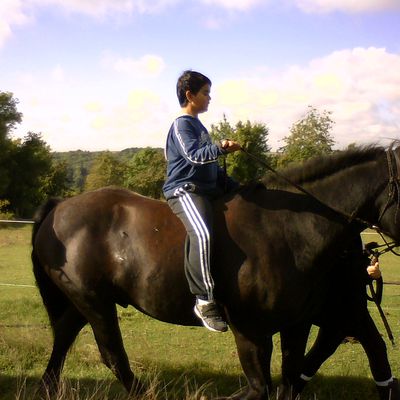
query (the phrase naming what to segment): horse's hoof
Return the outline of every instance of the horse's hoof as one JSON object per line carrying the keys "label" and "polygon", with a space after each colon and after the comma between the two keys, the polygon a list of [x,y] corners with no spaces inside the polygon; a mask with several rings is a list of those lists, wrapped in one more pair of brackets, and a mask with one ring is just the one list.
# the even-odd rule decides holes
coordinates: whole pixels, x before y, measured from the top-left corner
{"label": "horse's hoof", "polygon": [[259,393],[251,390],[248,388],[243,388],[238,391],[227,397],[222,397],[217,399],[222,400],[222,399],[226,400],[265,400],[269,399],[268,395],[263,393]]}
{"label": "horse's hoof", "polygon": [[53,380],[46,379],[42,379],[37,387],[34,392],[34,399],[41,400],[49,400],[57,396],[59,389],[59,384],[54,382]]}
{"label": "horse's hoof", "polygon": [[280,385],[277,390],[276,399],[279,400],[300,400],[300,395],[293,387],[289,387],[282,385]]}
{"label": "horse's hoof", "polygon": [[131,386],[129,393],[130,398],[134,399],[140,397],[145,394],[149,389],[146,384],[145,384],[140,381],[141,380],[135,379]]}

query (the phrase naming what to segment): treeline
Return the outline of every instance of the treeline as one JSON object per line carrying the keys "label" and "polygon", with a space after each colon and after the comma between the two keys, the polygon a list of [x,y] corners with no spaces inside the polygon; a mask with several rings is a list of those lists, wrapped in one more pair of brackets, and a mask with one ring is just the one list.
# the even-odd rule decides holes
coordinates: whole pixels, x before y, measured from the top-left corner
{"label": "treeline", "polygon": [[[31,218],[35,209],[44,201],[51,196],[66,197],[111,185],[123,187],[154,198],[162,198],[162,186],[165,179],[166,164],[162,148],[131,148],[116,152],[105,151],[97,152],[82,151],[52,152],[39,133],[28,132],[23,139],[11,139],[12,130],[22,121],[22,115],[17,109],[18,100],[14,98],[12,93],[0,92],[0,218],[10,218],[14,217]],[[334,141],[330,132],[333,125],[330,112],[325,111],[321,113],[313,107],[309,107],[303,118],[293,124],[287,137],[283,139],[284,145],[276,153],[272,153],[268,143],[269,129],[265,124],[239,121],[233,126],[226,118],[211,127],[210,133],[214,141],[229,138],[237,141],[249,152],[272,167],[279,168],[293,162],[301,162],[313,156],[332,152]],[[244,152],[237,152],[225,157],[227,173],[240,182],[245,183],[262,178],[266,171],[265,165],[251,160]]]}
{"label": "treeline", "polygon": [[130,148],[120,151],[113,152],[103,151],[86,151],[78,150],[63,152],[53,152],[52,154],[56,163],[63,163],[66,167],[66,179],[69,192],[74,193],[79,193],[83,191],[85,187],[86,178],[90,171],[95,160],[102,157],[106,154],[108,154],[115,158],[122,163],[126,163],[131,159],[134,154],[140,150],[140,148]]}

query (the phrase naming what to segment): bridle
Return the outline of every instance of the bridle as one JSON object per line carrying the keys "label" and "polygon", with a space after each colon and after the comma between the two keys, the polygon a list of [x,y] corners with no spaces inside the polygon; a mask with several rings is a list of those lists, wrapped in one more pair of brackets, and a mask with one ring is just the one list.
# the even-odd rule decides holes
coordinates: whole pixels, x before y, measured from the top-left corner
{"label": "bridle", "polygon": [[387,201],[378,218],[378,224],[389,206],[394,200],[396,194],[397,192],[397,203],[395,215],[395,223],[397,223],[397,217],[400,205],[400,158],[398,154],[393,150],[393,145],[386,151],[389,179],[388,184],[389,188],[389,192]]}
{"label": "bridle", "polygon": [[282,180],[289,184],[316,201],[325,208],[328,209],[343,218],[349,223],[356,222],[376,231],[380,235],[388,249],[395,255],[400,256],[400,254],[393,250],[398,245],[394,242],[387,242],[383,235],[385,232],[379,227],[379,223],[390,206],[394,201],[397,193],[397,200],[395,216],[395,223],[397,223],[397,218],[400,205],[400,157],[395,150],[400,148],[400,145],[395,149],[393,149],[395,143],[399,144],[399,142],[395,142],[386,150],[386,154],[388,169],[388,174],[389,178],[387,183],[388,187],[388,197],[384,207],[380,213],[376,225],[355,215],[357,210],[356,210],[350,214],[337,209],[325,203],[319,199],[313,194],[300,185],[292,181],[288,178],[274,169],[263,160],[256,156],[250,153],[241,146],[241,151],[245,153],[248,156],[262,165],[268,170],[272,172]]}
{"label": "bridle", "polygon": [[[388,197],[385,205],[379,215],[377,225],[380,222],[383,216],[388,209],[391,204],[395,201],[395,197],[397,193],[396,212],[395,210],[394,222],[397,223],[397,219],[400,206],[400,157],[393,148],[393,143],[388,150],[386,150],[387,163],[388,167],[388,174],[389,178],[388,183]],[[395,242],[388,242],[381,231],[378,225],[371,227],[379,234],[384,243],[386,249],[377,253],[382,254],[389,251],[396,255],[396,256],[400,256],[400,254],[393,249],[397,246]]]}

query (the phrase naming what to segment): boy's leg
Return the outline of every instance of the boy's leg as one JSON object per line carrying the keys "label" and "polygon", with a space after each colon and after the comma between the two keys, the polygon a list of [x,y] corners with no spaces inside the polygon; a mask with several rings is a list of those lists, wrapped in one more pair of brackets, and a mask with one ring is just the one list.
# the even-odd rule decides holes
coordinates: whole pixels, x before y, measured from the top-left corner
{"label": "boy's leg", "polygon": [[168,203],[176,215],[180,218],[184,225],[188,234],[189,246],[188,252],[185,255],[185,272],[187,277],[191,292],[195,295],[206,300],[213,300],[213,293],[214,283],[210,271],[211,246],[212,228],[212,206],[208,198],[181,190],[178,197],[168,200]]}
{"label": "boy's leg", "polygon": [[204,326],[213,331],[219,332],[223,332],[227,330],[227,326],[221,317],[218,307],[214,300],[213,292],[214,284],[210,271],[210,266],[212,235],[213,212],[212,205],[208,198],[181,190],[178,197],[167,201],[173,211],[182,221],[187,231],[189,244],[188,254],[185,254],[185,271],[191,292],[196,296],[195,314],[202,320]]}

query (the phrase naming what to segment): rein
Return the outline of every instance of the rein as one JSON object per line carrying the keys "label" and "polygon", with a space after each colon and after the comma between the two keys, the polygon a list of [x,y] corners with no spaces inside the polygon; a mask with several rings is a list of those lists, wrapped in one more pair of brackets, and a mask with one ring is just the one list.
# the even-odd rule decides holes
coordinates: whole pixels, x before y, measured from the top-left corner
{"label": "rein", "polygon": [[382,254],[389,251],[393,254],[397,256],[400,256],[400,253],[394,250],[395,247],[398,247],[395,242],[388,242],[377,226],[375,229],[376,231],[380,236],[384,243],[385,244],[381,246],[386,246],[386,249],[385,249],[379,253]]}
{"label": "rein", "polygon": [[[355,221],[376,231],[384,240],[385,244],[387,244],[386,240],[385,240],[379,227],[361,218],[354,215],[356,210],[351,214],[348,214],[329,205],[323,202],[310,192],[300,185],[294,182],[274,169],[263,160],[241,147],[241,151],[273,173],[281,179],[316,201],[321,205],[327,209],[346,219],[348,223]],[[388,164],[389,175],[389,179],[388,183],[389,187],[389,195],[386,203],[378,218],[378,224],[389,207],[389,205],[394,201],[394,197],[397,192],[397,204],[395,218],[395,222],[397,221],[397,217],[400,206],[400,158],[393,150],[393,144],[386,152]],[[394,252],[392,245],[391,250],[393,254],[400,256],[400,253]]]}
{"label": "rein", "polygon": [[[400,256],[400,254],[393,250],[398,245],[394,242],[388,242],[382,234],[378,231],[377,233],[380,234],[381,237],[385,244],[379,245],[375,242],[366,245],[367,250],[372,254],[372,249],[374,249],[373,254],[377,258],[383,254],[390,251],[391,252],[396,256]],[[381,248],[379,247],[384,247],[384,249],[379,251],[375,249]]]}

